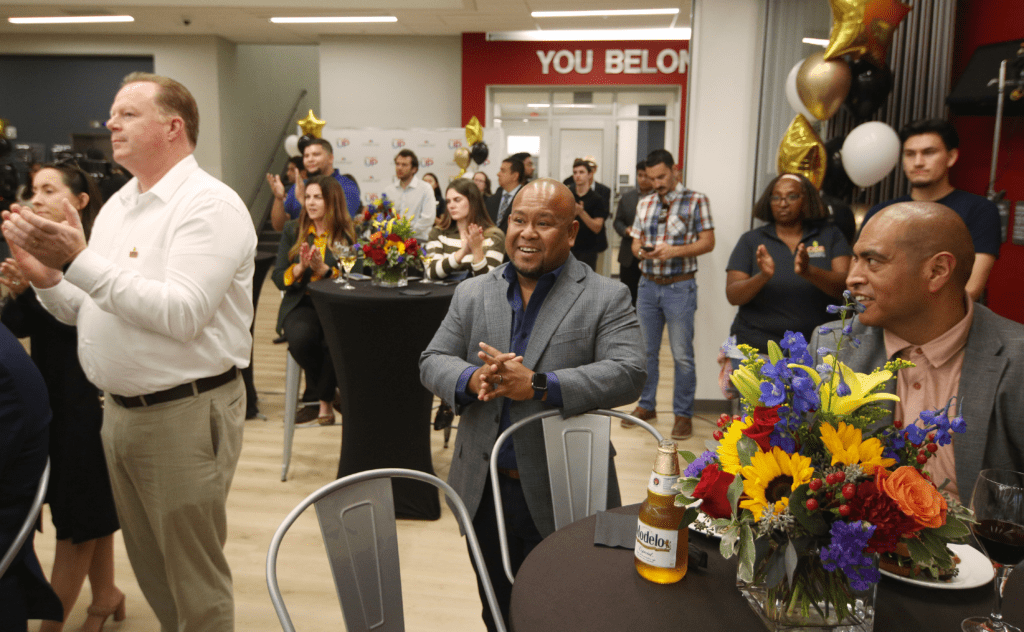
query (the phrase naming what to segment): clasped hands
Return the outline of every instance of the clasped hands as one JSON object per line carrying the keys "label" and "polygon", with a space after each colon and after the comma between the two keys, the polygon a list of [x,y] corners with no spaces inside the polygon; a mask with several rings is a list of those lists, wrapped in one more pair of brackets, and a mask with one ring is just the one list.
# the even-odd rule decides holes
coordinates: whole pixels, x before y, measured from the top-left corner
{"label": "clasped hands", "polygon": [[9,210],[2,213],[3,220],[2,230],[22,274],[36,287],[47,288],[57,284],[62,278],[61,269],[76,258],[87,247],[86,239],[78,212],[70,202],[65,200],[62,206],[66,217],[59,223],[35,213],[31,207],[13,204]]}
{"label": "clasped hands", "polygon": [[534,394],[532,379],[535,372],[522,365],[523,357],[512,353],[503,353],[481,341],[478,356],[485,364],[473,373],[469,383],[470,391],[476,393],[480,401],[489,401],[503,396],[518,401],[533,399]]}

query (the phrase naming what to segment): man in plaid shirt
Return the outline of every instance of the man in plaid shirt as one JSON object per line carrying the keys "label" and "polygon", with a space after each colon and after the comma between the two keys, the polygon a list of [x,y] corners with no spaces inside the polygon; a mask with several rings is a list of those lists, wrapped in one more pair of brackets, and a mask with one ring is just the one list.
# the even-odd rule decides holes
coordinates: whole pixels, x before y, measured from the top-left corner
{"label": "man in plaid shirt", "polygon": [[[673,156],[667,150],[655,150],[646,160],[646,174],[653,184],[655,191],[639,201],[634,222],[629,232],[633,238],[632,251],[640,261],[641,273],[636,306],[646,346],[647,380],[638,405],[632,414],[646,421],[656,418],[656,394],[659,378],[659,355],[663,331],[667,323],[675,370],[673,397],[674,425],[671,433],[672,439],[686,439],[692,435],[692,411],[696,382],[693,352],[694,314],[697,307],[697,288],[695,280],[698,256],[712,251],[715,244],[713,225],[708,200],[703,194],[686,189],[677,179]],[[623,427],[635,425],[623,420]]]}

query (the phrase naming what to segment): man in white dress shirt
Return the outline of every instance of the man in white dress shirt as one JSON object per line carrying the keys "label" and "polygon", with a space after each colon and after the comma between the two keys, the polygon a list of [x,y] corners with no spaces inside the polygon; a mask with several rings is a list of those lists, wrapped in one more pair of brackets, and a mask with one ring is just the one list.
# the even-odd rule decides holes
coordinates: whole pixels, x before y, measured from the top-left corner
{"label": "man in white dress shirt", "polygon": [[408,149],[401,149],[394,159],[396,175],[395,181],[386,187],[383,192],[394,204],[395,210],[404,216],[409,217],[416,237],[422,245],[426,244],[427,238],[436,218],[437,203],[432,187],[416,176],[419,164],[416,154]]}
{"label": "man in white dress shirt", "polygon": [[97,217],[88,245],[73,207],[66,205],[66,223],[54,223],[21,206],[4,213],[3,232],[44,306],[61,321],[78,327],[79,358],[88,378],[106,392],[102,437],[126,548],[139,584],[165,631],[231,631],[235,625],[231,574],[223,550],[227,534],[225,504],[242,443],[246,393],[238,369],[249,364],[253,310],[251,297],[256,237],[250,215],[237,193],[199,168],[193,154],[198,135],[198,108],[188,89],[171,79],[142,72],[127,76],[112,105],[109,122],[114,159],[137,176],[107,202]]}

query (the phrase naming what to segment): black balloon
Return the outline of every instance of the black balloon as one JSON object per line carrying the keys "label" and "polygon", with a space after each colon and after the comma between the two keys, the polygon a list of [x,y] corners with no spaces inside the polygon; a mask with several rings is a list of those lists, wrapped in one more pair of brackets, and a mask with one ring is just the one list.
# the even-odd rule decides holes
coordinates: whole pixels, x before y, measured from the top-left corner
{"label": "black balloon", "polygon": [[481,165],[486,161],[489,154],[489,150],[485,142],[479,141],[471,146],[470,153],[471,159],[479,165]]}
{"label": "black balloon", "polygon": [[892,72],[885,66],[880,68],[865,60],[861,59],[850,64],[852,77],[851,86],[844,104],[855,118],[859,120],[868,120],[885,101],[893,86]]}
{"label": "black balloon", "polygon": [[297,143],[300,153],[300,154],[304,154],[305,148],[315,140],[315,137],[311,135],[305,134],[299,138]]}
{"label": "black balloon", "polygon": [[846,135],[842,135],[833,138],[824,143],[827,166],[822,186],[822,192],[835,197],[848,200],[854,189],[854,184],[848,176],[842,164],[841,151]]}

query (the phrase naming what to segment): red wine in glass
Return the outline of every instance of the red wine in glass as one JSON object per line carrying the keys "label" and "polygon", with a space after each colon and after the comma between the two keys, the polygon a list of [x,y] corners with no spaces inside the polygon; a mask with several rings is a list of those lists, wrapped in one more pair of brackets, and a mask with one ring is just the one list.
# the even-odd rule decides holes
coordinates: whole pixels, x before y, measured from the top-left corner
{"label": "red wine in glass", "polygon": [[1000,520],[985,519],[974,525],[974,534],[985,549],[992,561],[1003,565],[1014,566],[1024,560],[1024,527]]}

